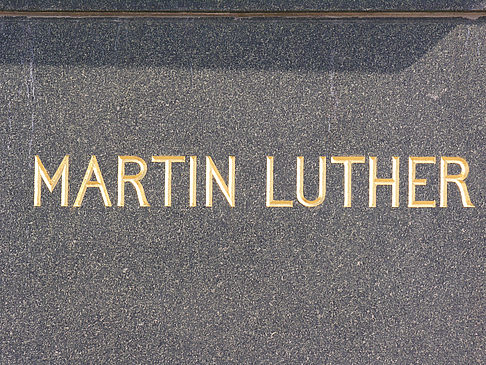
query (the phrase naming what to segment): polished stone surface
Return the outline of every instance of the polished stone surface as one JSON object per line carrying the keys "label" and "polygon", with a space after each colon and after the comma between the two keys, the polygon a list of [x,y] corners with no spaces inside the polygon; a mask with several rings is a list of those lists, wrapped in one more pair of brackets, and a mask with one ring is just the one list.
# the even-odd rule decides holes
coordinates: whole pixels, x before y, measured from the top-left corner
{"label": "polished stone surface", "polygon": [[[5,363],[386,363],[469,364],[486,362],[484,314],[485,281],[486,133],[486,22],[454,20],[369,21],[188,19],[174,20],[2,19],[0,37],[1,238],[0,251],[0,362]],[[379,156],[379,175],[389,176],[390,156],[401,156],[400,208],[391,209],[389,188],[378,189],[378,208],[368,208],[367,164],[353,167],[353,207],[343,209],[342,166],[328,164],[326,203],[317,208],[265,208],[265,157],[274,154],[277,198],[290,199],[295,195],[295,156],[306,156],[306,193],[311,197],[317,189],[317,157],[347,155]],[[411,156],[463,156],[470,164],[468,187],[475,208],[463,209],[457,189],[450,187],[449,208],[407,209],[407,156]],[[71,207],[90,158],[96,154],[111,198],[116,203],[116,155],[139,155],[150,164],[144,184],[151,208],[139,208],[133,190],[127,187],[126,208],[104,208],[98,191],[89,188],[81,208]],[[71,155],[70,208],[59,207],[59,186],[51,196],[44,187],[41,207],[33,207],[33,155],[39,154],[50,173],[67,153]],[[198,208],[188,208],[188,165],[173,168],[173,207],[163,207],[162,165],[149,163],[151,155],[199,155]],[[237,156],[236,208],[230,208],[216,188],[214,207],[204,208],[204,161],[210,154],[226,177],[227,155]],[[418,189],[420,199],[438,199],[438,164],[418,170],[429,185]]]}
{"label": "polished stone surface", "polygon": [[142,11],[205,10],[228,11],[253,11],[257,10],[272,11],[291,11],[314,10],[322,11],[373,10],[486,10],[486,1],[482,0],[397,0],[393,1],[379,0],[313,0],[304,2],[296,0],[281,1],[277,0],[265,1],[267,0],[221,1],[216,0],[206,1],[183,0],[179,1],[171,0],[167,1],[145,0],[132,1],[128,0],[118,0],[114,1],[104,0],[65,1],[57,0],[0,0],[0,9],[7,10],[99,10]]}

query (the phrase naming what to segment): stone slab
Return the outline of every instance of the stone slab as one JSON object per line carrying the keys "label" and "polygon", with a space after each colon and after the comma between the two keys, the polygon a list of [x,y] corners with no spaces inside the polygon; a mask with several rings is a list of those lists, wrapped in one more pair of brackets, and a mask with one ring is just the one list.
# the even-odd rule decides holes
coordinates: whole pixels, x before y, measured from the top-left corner
{"label": "stone slab", "polygon": [[[485,230],[486,21],[406,20],[373,21],[186,19],[16,19],[0,19],[0,154],[1,158],[0,241],[0,363],[383,363],[484,363]],[[475,208],[463,208],[458,190],[450,185],[449,208],[407,208],[407,157],[414,156],[461,156],[470,163],[467,185]],[[80,209],[72,206],[91,155],[96,155],[113,205],[117,201],[117,155],[136,155],[148,162],[149,170],[143,182],[151,208],[140,208],[134,191],[127,186],[125,207],[104,207],[98,189],[89,188]],[[368,164],[353,166],[352,207],[343,208],[343,168],[329,162],[330,156],[378,156],[380,176],[389,176],[391,156],[400,156],[400,208],[390,208],[390,188],[379,188],[376,208],[368,208]],[[328,156],[326,202],[318,207],[269,208],[265,206],[266,156],[275,156],[275,194],[278,199],[295,199],[295,156],[305,156],[307,197],[317,192],[317,156]],[[58,186],[51,195],[43,186],[41,207],[33,207],[34,155],[39,155],[51,175],[64,156],[71,155],[69,207],[60,207]],[[228,155],[236,157],[236,206],[231,208],[215,185],[213,208],[204,207],[204,157],[210,155],[226,179]],[[164,207],[163,165],[150,162],[152,155],[199,156],[197,207],[188,207],[188,164],[173,166],[172,207]],[[419,173],[429,184],[418,188],[418,198],[438,201],[439,164],[421,166]]]}
{"label": "stone slab", "polygon": [[316,0],[303,2],[295,0],[281,1],[246,0],[242,1],[176,1],[172,0],[166,1],[127,1],[123,0],[111,1],[104,0],[100,1],[90,0],[79,1],[39,0],[25,0],[21,1],[9,0],[0,0],[0,10],[28,10],[32,11],[53,10],[110,11],[244,11],[348,11],[387,10],[407,11],[452,10],[486,10],[486,2],[482,0],[397,0],[393,1],[377,0],[357,0],[353,1],[345,0]]}

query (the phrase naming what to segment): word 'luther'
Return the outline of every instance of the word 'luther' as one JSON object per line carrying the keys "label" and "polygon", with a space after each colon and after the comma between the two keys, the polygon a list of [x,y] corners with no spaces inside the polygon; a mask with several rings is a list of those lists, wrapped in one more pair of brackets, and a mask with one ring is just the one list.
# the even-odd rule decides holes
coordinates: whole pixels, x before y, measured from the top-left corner
{"label": "word 'luther'", "polygon": [[[118,156],[117,193],[117,206],[121,207],[125,206],[125,190],[127,183],[135,189],[140,207],[150,207],[141,181],[148,171],[147,163],[139,156]],[[454,183],[459,190],[463,207],[473,207],[465,181],[469,173],[469,166],[466,160],[460,157],[441,157],[439,185],[440,189],[440,207],[447,207],[447,194],[449,183]],[[42,181],[51,193],[61,179],[61,206],[69,206],[69,155],[65,156],[51,178],[37,154],[34,158],[34,206],[41,206]],[[213,182],[215,181],[229,205],[235,208],[236,200],[236,167],[235,156],[228,156],[228,177],[226,182],[210,156],[206,156],[206,182],[205,187],[207,208],[213,206]],[[391,187],[391,207],[399,207],[399,157],[391,157],[391,178],[377,178],[378,162],[377,157],[369,157],[369,207],[376,207],[376,187],[383,185]],[[326,194],[326,156],[319,157],[319,183],[317,199],[309,200],[304,196],[304,157],[298,156],[296,163],[296,198],[299,203],[307,207],[315,207],[324,203]],[[92,155],[72,207],[81,207],[87,188],[95,188],[99,189],[104,205],[108,207],[112,205],[96,156]],[[417,178],[416,168],[418,164],[436,164],[436,157],[408,157],[408,207],[436,207],[436,201],[416,201],[416,186],[426,186],[427,179]],[[344,207],[352,207],[352,168],[354,164],[363,164],[367,159],[363,156],[332,156],[330,164],[342,164],[343,168]],[[171,206],[172,178],[172,164],[186,162],[186,156],[152,156],[152,163],[165,163],[164,194],[164,206]],[[266,187],[266,207],[293,207],[294,200],[279,200],[274,198],[274,156],[267,156]],[[197,156],[189,156],[189,207],[197,206],[196,190]],[[139,171],[136,175],[126,175],[125,168],[128,163],[138,165]],[[454,176],[447,172],[450,164],[458,165],[462,171]]]}

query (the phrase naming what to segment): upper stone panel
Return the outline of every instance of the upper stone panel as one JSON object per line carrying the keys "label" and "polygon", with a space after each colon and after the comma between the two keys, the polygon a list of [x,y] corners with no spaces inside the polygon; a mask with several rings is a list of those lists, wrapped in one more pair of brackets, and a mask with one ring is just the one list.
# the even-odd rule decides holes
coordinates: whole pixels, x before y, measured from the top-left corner
{"label": "upper stone panel", "polygon": [[[370,364],[486,364],[484,313],[486,237],[486,19],[474,21],[459,19],[238,19],[228,18],[152,19],[46,18],[0,18],[0,314],[0,363],[89,363]],[[391,208],[391,187],[378,186],[377,208],[369,208],[369,163],[356,163],[352,172],[352,206],[344,207],[344,167],[332,163],[332,156],[377,157],[379,179],[391,177],[392,157],[399,157],[399,207]],[[139,207],[136,190],[127,183],[124,207],[118,206],[118,155],[141,157],[148,167],[142,182],[150,207]],[[440,207],[441,157],[461,157],[470,165],[466,183],[474,208],[464,208],[457,184],[449,183],[447,208]],[[42,182],[42,206],[34,206],[35,155],[52,178],[64,157],[69,154],[69,207],[60,206],[61,179],[53,192]],[[213,207],[205,207],[205,157],[210,156],[226,182],[229,175],[228,156],[235,156],[235,207],[231,207],[215,182]],[[318,157],[326,157],[324,203],[309,209],[296,200],[296,156],[305,156],[305,193],[308,200],[318,195]],[[80,207],[74,207],[93,155],[113,206],[106,207],[99,190],[89,185]],[[293,207],[266,207],[267,156],[274,156],[275,199],[292,200]],[[185,156],[186,163],[173,163],[170,207],[165,206],[165,166],[152,162],[152,156]],[[417,185],[416,200],[437,202],[437,208],[407,208],[409,182]],[[189,206],[190,156],[196,156],[196,206]],[[416,179],[409,179],[409,156],[436,158],[436,162],[416,167]],[[138,173],[135,164],[131,163],[126,174]]]}
{"label": "upper stone panel", "polygon": [[115,1],[105,0],[86,0],[82,1],[74,0],[69,1],[53,0],[0,0],[0,10],[19,10],[40,11],[57,10],[70,11],[186,11],[255,11],[259,10],[264,11],[366,11],[374,10],[419,11],[448,10],[486,10],[486,1],[482,0],[397,0],[393,1],[377,0],[315,0],[303,2],[296,0],[281,1],[277,0],[270,1],[264,0],[199,1],[189,0],[169,0],[165,1],[145,0],[119,0]]}

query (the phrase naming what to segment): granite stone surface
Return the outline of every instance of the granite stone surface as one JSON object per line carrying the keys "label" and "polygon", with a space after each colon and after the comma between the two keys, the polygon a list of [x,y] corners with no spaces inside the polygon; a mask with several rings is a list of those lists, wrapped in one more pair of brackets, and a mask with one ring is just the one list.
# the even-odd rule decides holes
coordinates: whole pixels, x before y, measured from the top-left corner
{"label": "granite stone surface", "polygon": [[214,0],[210,1],[204,1],[184,0],[180,1],[172,0],[165,1],[147,0],[117,0],[113,1],[105,0],[98,1],[94,0],[72,0],[68,1],[60,0],[0,0],[0,10],[80,10],[87,11],[91,10],[108,11],[174,11],[189,10],[202,11],[206,10],[215,11],[299,11],[307,10],[312,11],[347,11],[382,10],[419,10],[423,11],[432,10],[486,10],[486,1],[482,0],[396,0],[392,1],[382,0],[315,0],[307,1],[289,0],[285,1],[273,0],[267,1],[263,0],[225,1]]}
{"label": "granite stone surface", "polygon": [[[485,363],[486,115],[486,21],[453,20],[345,21],[265,19],[0,19],[0,174],[2,185],[0,192],[0,363],[120,363],[451,364],[481,364]],[[469,162],[468,190],[475,208],[463,208],[458,189],[450,184],[448,208],[407,208],[407,156],[461,156]],[[368,208],[368,163],[353,166],[352,207],[343,208],[343,167],[330,163],[330,156],[377,156],[379,176],[390,176],[391,156],[400,156],[400,208],[390,207],[390,187],[378,188],[377,208]],[[265,207],[266,156],[275,156],[275,199],[295,199],[296,156],[305,156],[305,194],[310,198],[317,193],[318,156],[327,156],[327,190],[324,204],[307,209],[295,201],[293,209]],[[41,207],[33,207],[34,155],[39,155],[51,176],[66,154],[71,158],[69,207],[60,207],[60,186],[51,195],[43,185]],[[151,207],[139,207],[134,189],[127,185],[125,207],[116,207],[118,155],[138,155],[149,164],[143,185]],[[204,156],[211,156],[226,179],[229,154],[236,157],[236,206],[232,209],[215,186],[213,207],[204,207]],[[188,207],[189,163],[173,165],[172,207],[164,207],[163,164],[150,163],[152,155],[198,155],[197,207]],[[80,209],[72,206],[91,155],[97,156],[113,207],[104,207],[98,189],[89,188]],[[428,185],[417,189],[418,199],[439,201],[439,163],[416,169]]]}

